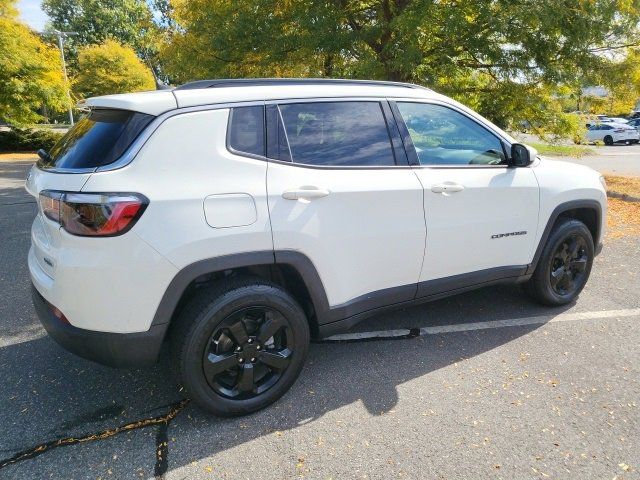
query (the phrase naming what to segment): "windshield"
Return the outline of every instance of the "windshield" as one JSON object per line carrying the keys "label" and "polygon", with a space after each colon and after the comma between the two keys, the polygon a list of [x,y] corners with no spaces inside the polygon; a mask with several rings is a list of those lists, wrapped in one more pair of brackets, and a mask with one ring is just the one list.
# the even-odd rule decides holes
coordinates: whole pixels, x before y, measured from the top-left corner
{"label": "windshield", "polygon": [[63,168],[72,169],[95,168],[112,163],[119,158],[154,117],[151,115],[124,110],[104,109],[97,109],[92,111],[74,125],[38,163],[41,168]]}

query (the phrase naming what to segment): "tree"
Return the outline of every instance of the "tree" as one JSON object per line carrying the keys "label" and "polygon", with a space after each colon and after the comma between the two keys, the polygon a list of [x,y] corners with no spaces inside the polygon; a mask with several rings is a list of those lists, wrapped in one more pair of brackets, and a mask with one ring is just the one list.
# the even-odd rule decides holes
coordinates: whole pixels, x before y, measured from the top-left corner
{"label": "tree", "polygon": [[250,0],[239,2],[225,0],[174,1],[174,14],[179,27],[169,38],[162,54],[168,72],[180,81],[192,78],[271,75],[334,76],[409,81],[427,85],[469,104],[503,126],[519,120],[537,123],[538,117],[558,110],[556,105],[547,110],[562,89],[574,86],[577,78],[601,67],[604,54],[639,42],[640,0],[526,0],[516,1],[470,0]]}
{"label": "tree", "polygon": [[600,76],[599,80],[599,84],[603,86],[608,90],[609,94],[602,110],[612,115],[628,115],[635,106],[640,96],[640,49],[630,49],[622,60],[614,59],[607,70],[606,74]]}
{"label": "tree", "polygon": [[122,45],[114,40],[106,40],[103,44],[84,47],[80,50],[78,59],[79,73],[73,80],[74,92],[81,97],[87,98],[92,96],[150,90],[155,88],[154,78],[150,70],[136,55],[135,51],[130,47]]}
{"label": "tree", "polygon": [[14,0],[0,0],[0,116],[5,121],[17,124],[34,122],[42,118],[37,112],[44,107],[57,111],[64,109],[68,103],[59,54],[56,49],[46,44],[25,25],[19,22]]}
{"label": "tree", "polygon": [[42,7],[51,20],[51,26],[57,30],[78,32],[78,36],[71,38],[69,42],[72,60],[75,60],[75,49],[81,46],[100,43],[110,38],[134,48],[139,55],[146,55],[147,51],[153,49],[155,26],[150,8],[145,0],[43,0]]}

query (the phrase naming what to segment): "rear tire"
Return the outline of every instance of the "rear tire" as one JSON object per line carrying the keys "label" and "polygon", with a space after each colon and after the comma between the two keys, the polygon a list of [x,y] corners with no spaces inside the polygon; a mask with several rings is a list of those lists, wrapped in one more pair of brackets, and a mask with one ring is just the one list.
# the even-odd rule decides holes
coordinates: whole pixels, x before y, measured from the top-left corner
{"label": "rear tire", "polygon": [[594,257],[594,248],[593,239],[590,232],[583,222],[572,219],[563,219],[552,229],[532,277],[524,286],[525,291],[536,301],[545,305],[558,306],[570,303],[577,297],[584,287],[589,277]]}
{"label": "rear tire", "polygon": [[308,352],[310,340],[309,326],[303,310],[293,298],[278,286],[260,279],[233,278],[196,293],[179,315],[171,335],[173,359],[182,384],[193,401],[202,409],[219,416],[243,415],[262,409],[279,399],[296,380],[304,364]]}
{"label": "rear tire", "polygon": [[603,140],[606,146],[612,146],[614,143],[613,139],[610,135],[606,135]]}

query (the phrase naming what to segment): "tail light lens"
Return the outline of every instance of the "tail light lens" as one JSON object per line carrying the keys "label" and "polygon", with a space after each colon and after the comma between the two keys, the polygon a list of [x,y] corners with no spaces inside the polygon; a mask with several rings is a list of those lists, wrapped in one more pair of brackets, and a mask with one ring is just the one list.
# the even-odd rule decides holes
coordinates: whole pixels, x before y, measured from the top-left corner
{"label": "tail light lens", "polygon": [[121,235],[133,227],[144,211],[149,202],[147,198],[140,194],[130,193],[74,193],[44,190],[39,194],[39,202],[42,213],[48,218],[58,223],[69,233],[74,235],[104,237]]}

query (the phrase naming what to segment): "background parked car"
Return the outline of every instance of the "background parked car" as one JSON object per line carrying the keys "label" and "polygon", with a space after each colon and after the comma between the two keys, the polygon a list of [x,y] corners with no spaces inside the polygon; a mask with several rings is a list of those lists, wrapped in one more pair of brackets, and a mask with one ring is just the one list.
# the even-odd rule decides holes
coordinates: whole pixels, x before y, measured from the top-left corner
{"label": "background parked car", "polygon": [[631,126],[637,129],[638,130],[640,130],[640,118],[634,118],[627,123],[627,125]]}
{"label": "background parked car", "polygon": [[606,120],[601,120],[601,123],[608,123],[627,124],[628,120],[624,118],[620,117],[607,117]]}
{"label": "background parked car", "polygon": [[636,143],[640,142],[640,132],[633,127],[625,124],[607,123],[602,123],[589,126],[585,136],[588,142],[602,141],[607,145],[612,145],[615,143],[623,142],[627,144]]}

